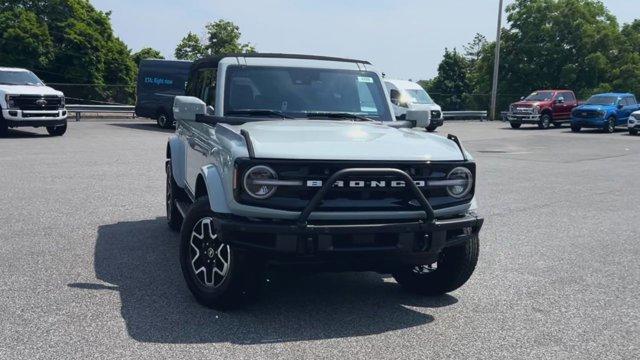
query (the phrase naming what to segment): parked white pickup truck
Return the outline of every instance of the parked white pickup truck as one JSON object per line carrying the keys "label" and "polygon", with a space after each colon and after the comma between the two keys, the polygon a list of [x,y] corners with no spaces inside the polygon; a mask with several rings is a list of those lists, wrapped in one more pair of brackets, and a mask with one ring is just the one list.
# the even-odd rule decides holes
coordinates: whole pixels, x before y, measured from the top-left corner
{"label": "parked white pickup truck", "polygon": [[61,136],[66,132],[67,124],[67,112],[65,108],[65,98],[63,93],[45,85],[34,73],[25,69],[0,67],[0,136],[5,135],[9,128],[22,127],[46,127],[49,134],[53,136]]}

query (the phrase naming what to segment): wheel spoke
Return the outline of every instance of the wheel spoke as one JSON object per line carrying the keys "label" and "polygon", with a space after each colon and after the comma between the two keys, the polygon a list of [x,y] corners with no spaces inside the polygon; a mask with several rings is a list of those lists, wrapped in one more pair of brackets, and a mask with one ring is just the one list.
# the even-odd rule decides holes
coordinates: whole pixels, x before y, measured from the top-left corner
{"label": "wheel spoke", "polygon": [[196,278],[204,285],[210,287],[217,287],[222,283],[228,274],[231,254],[229,245],[221,243],[212,223],[214,221],[210,218],[203,218],[195,224],[191,234],[190,245],[191,263],[193,272]]}

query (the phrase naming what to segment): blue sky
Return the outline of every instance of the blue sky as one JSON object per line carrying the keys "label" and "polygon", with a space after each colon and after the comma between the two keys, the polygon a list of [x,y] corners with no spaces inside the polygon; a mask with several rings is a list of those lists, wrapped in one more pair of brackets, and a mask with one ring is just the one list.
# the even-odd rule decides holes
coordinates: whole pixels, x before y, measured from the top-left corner
{"label": "blue sky", "polygon": [[[358,58],[369,60],[390,77],[416,80],[434,77],[445,47],[461,49],[478,31],[491,40],[495,39],[498,0],[349,0],[140,0],[90,0],[99,10],[112,10],[112,24],[117,35],[135,51],[147,45],[158,49],[168,58],[173,58],[174,47],[189,30],[202,35],[206,23],[222,18],[232,21],[240,26],[244,41],[254,44],[258,51],[300,53]],[[632,21],[640,8],[636,0],[603,0],[605,4],[621,23]]]}

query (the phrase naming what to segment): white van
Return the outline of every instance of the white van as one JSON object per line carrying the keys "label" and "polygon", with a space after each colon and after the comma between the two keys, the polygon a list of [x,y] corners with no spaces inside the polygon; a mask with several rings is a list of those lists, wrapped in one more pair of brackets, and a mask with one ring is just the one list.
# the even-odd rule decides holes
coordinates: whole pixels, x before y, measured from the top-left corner
{"label": "white van", "polygon": [[430,132],[435,131],[436,128],[443,125],[443,114],[440,106],[435,103],[424,89],[418,84],[410,81],[386,79],[384,81],[392,103],[394,112],[397,119],[405,119],[408,110],[426,110],[430,116],[430,121],[429,125],[426,129]]}

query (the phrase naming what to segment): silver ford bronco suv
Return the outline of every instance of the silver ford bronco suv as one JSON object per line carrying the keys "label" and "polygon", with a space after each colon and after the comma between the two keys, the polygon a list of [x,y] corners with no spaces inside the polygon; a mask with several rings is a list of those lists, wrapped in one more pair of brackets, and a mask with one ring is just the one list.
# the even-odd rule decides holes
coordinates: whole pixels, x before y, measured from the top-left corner
{"label": "silver ford bronco suv", "polygon": [[180,264],[188,287],[200,304],[218,309],[234,308],[256,294],[267,266],[308,268],[323,271],[373,271],[392,274],[400,285],[412,292],[428,295],[444,294],[461,287],[470,277],[478,261],[479,233],[484,220],[476,215],[475,191],[476,165],[455,136],[443,137],[412,128],[425,126],[417,113],[406,117],[416,121],[398,121],[392,115],[392,106],[379,72],[367,61],[303,55],[267,54],[237,54],[199,60],[192,65],[185,96],[175,97],[173,112],[177,123],[176,133],[168,140],[166,168],[166,207],[169,227],[180,232]]}

